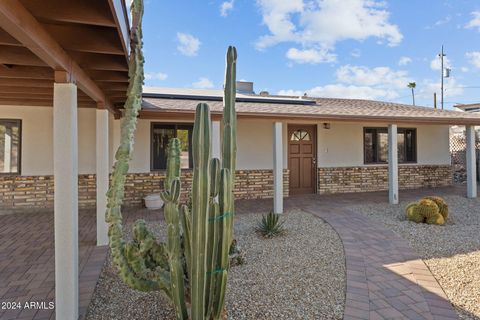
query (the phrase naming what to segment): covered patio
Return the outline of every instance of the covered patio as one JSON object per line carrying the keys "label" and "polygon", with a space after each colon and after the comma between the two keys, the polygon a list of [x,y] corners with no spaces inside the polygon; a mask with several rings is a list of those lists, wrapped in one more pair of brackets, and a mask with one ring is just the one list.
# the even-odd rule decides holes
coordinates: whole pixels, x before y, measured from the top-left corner
{"label": "covered patio", "polygon": [[[413,268],[424,279],[429,278],[424,287],[417,284],[379,268],[378,273],[396,280],[408,286],[403,290],[412,290],[421,295],[428,307],[418,301],[409,309],[399,310],[420,313],[440,314],[450,319],[457,318],[450,304],[434,279],[405,241],[400,239],[377,224],[355,213],[345,213],[345,208],[356,204],[377,203],[389,204],[385,192],[326,195],[301,195],[288,197],[284,203],[285,209],[300,208],[325,220],[333,226],[343,240],[347,261],[347,299],[345,319],[356,319],[353,315],[365,315],[358,318],[368,319],[368,308],[368,291],[363,291],[357,287],[362,287],[368,283],[359,281],[353,274],[358,274],[358,268],[367,268],[369,265],[358,265],[358,250],[354,247],[363,242],[378,248],[370,254],[369,264],[396,265],[397,269],[414,277],[409,268]],[[55,298],[54,255],[54,214],[50,212],[38,212],[36,213],[20,213],[0,216],[0,300],[16,302],[39,301],[52,302]],[[107,248],[96,246],[96,214],[94,210],[79,210],[79,283],[79,318],[83,319],[85,315],[106,257]],[[416,200],[423,195],[465,195],[465,185],[456,185],[451,187],[428,189],[407,190],[402,193],[403,199]],[[45,310],[0,310],[0,319],[55,319],[54,309]],[[272,209],[272,201],[267,199],[261,200],[237,200],[236,205],[238,214],[265,213]],[[127,222],[142,218],[153,223],[162,218],[162,212],[131,208],[124,212]],[[363,235],[368,234],[369,238],[358,241],[351,241],[351,234]],[[406,303],[396,304],[395,299],[388,298],[389,303],[398,308]],[[353,234],[346,221],[351,221],[357,230]],[[362,228],[371,228],[366,234]],[[349,277],[349,266],[353,269]],[[400,295],[398,299],[408,301]],[[371,255],[377,255],[376,260]],[[375,279],[375,274],[369,274]]]}
{"label": "covered patio", "polygon": [[[44,159],[53,172],[54,180],[54,193],[38,192],[39,197],[54,200],[54,216],[37,214],[32,216],[20,213],[12,216],[2,216],[0,265],[2,270],[2,295],[5,301],[12,301],[23,296],[27,301],[38,300],[45,301],[54,299],[55,309],[37,312],[33,311],[18,313],[13,310],[0,316],[3,320],[11,317],[25,317],[50,318],[50,314],[56,314],[56,319],[78,319],[79,311],[84,311],[88,298],[84,298],[93,290],[106,249],[93,247],[107,245],[107,228],[104,218],[106,203],[105,195],[109,185],[109,119],[121,117],[119,109],[125,102],[128,82],[129,26],[126,4],[123,0],[95,0],[49,1],[8,0],[0,2],[0,105],[9,111],[2,112],[3,119],[15,119],[18,132],[22,130],[22,120],[18,121],[18,112],[35,117],[35,110],[53,106],[50,116],[45,119],[53,130],[52,138],[53,159],[50,154],[51,150],[40,149],[24,159],[23,164]],[[79,163],[78,108],[95,109],[96,167],[97,217],[78,215],[78,177]],[[23,119],[24,133],[31,131],[31,139],[20,139],[24,148],[34,150],[37,143],[49,134],[43,130],[35,130],[42,119],[33,119],[28,124]],[[4,173],[19,175],[21,164],[19,160],[14,164],[7,159]],[[6,195],[2,201],[7,202],[16,200],[12,193],[11,199]],[[24,185],[29,193],[36,191]],[[11,140],[8,133],[6,139]]]}

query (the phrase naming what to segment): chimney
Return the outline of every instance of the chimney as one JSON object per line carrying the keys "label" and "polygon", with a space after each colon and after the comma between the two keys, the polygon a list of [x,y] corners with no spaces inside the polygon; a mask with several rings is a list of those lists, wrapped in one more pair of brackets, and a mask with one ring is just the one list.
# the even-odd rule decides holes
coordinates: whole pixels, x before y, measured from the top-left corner
{"label": "chimney", "polygon": [[253,82],[241,81],[237,81],[236,84],[236,92],[242,94],[255,94],[255,93],[253,89]]}

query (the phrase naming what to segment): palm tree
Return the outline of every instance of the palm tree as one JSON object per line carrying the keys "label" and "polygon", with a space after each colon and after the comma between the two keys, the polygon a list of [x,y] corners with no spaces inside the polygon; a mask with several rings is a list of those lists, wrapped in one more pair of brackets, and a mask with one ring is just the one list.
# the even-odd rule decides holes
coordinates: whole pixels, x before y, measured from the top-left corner
{"label": "palm tree", "polygon": [[408,88],[410,88],[412,92],[413,105],[415,106],[415,95],[414,90],[416,87],[416,82],[411,82],[408,84]]}

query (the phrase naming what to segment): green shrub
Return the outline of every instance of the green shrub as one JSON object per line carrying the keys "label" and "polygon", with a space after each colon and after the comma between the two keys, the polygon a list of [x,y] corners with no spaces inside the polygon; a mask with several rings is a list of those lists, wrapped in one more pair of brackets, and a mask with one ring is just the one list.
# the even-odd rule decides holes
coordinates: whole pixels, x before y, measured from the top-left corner
{"label": "green shrub", "polygon": [[269,212],[267,215],[263,215],[261,220],[258,224],[256,228],[256,232],[263,236],[265,238],[271,238],[279,236],[285,234],[286,230],[283,226],[284,222],[280,220],[280,215]]}

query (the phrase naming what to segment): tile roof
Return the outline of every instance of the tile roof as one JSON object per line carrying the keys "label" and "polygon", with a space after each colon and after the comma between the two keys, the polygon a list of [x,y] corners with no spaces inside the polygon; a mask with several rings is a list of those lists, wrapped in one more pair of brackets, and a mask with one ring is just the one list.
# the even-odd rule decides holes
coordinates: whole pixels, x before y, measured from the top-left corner
{"label": "tile roof", "polygon": [[[476,114],[447,110],[435,110],[431,108],[386,102],[368,100],[327,98],[314,98],[317,104],[305,105],[288,103],[236,102],[236,109],[239,116],[249,117],[311,119],[355,121],[382,121],[424,123],[465,124],[471,124],[480,125],[480,114]],[[164,98],[144,97],[142,113],[151,115],[155,113],[194,113],[197,103],[202,102],[208,103],[213,114],[222,112],[223,108],[222,101],[202,101],[202,99],[181,99],[177,98],[169,99]]]}

